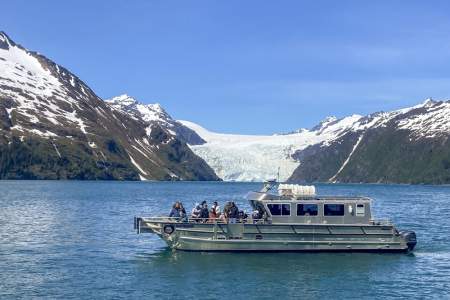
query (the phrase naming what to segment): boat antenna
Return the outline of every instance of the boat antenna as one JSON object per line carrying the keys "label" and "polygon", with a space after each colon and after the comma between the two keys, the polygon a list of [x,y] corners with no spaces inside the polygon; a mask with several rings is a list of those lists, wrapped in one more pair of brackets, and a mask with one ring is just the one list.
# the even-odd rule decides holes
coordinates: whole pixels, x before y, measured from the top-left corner
{"label": "boat antenna", "polygon": [[278,166],[277,177],[277,182],[279,182],[280,170],[280,166]]}

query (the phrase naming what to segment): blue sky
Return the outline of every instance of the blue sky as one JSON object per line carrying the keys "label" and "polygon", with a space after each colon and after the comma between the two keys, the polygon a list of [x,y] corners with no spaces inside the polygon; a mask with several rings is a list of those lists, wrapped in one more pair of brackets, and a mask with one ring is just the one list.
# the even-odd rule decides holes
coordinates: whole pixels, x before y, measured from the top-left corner
{"label": "blue sky", "polygon": [[302,127],[311,127],[328,115],[344,116],[355,113],[362,114],[414,105],[429,97],[436,99],[450,99],[450,3],[445,1],[154,1],[17,1],[2,2],[0,29],[6,31],[12,39],[28,48],[43,53],[76,74],[104,99],[126,92],[144,103],[160,102],[174,118],[194,121],[211,130],[221,132],[259,134],[290,131]]}

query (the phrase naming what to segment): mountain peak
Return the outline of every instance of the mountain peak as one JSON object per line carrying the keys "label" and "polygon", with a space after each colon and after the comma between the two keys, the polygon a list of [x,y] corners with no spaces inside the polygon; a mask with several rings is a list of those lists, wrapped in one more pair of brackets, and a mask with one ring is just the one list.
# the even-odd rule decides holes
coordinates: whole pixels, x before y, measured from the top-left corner
{"label": "mountain peak", "polygon": [[0,31],[0,40],[10,40],[9,36],[3,31]]}
{"label": "mountain peak", "polygon": [[191,145],[198,145],[206,142],[194,131],[175,120],[169,115],[159,103],[149,104],[143,104],[126,94],[124,94],[105,101],[114,109],[130,114],[134,119],[140,119],[151,124],[146,124],[152,127],[151,123],[156,122],[163,128],[167,130],[170,134],[175,135],[181,140]]}
{"label": "mountain peak", "polygon": [[327,122],[327,123],[336,121],[337,119],[337,117],[335,116],[328,116],[321,122]]}
{"label": "mountain peak", "polygon": [[166,112],[163,107],[162,107],[160,103],[156,103],[152,104],[147,104],[146,106],[150,108],[154,111],[159,113],[163,113],[166,114]]}
{"label": "mountain peak", "polygon": [[435,101],[430,97],[426,99],[425,100],[421,105],[425,107],[428,107],[433,105],[437,103],[436,101]]}
{"label": "mountain peak", "polygon": [[132,97],[127,94],[123,94],[118,96],[117,96],[107,100],[105,100],[106,102],[111,104],[113,105],[128,106],[137,105],[138,103],[138,101]]}
{"label": "mountain peak", "polygon": [[0,49],[8,50],[10,46],[15,46],[15,44],[4,31],[0,31]]}
{"label": "mountain peak", "polygon": [[337,117],[333,116],[328,116],[324,119],[318,124],[311,129],[313,131],[319,130],[323,129],[332,123],[337,121],[338,119]]}
{"label": "mountain peak", "polygon": [[168,120],[173,120],[170,116],[163,108],[159,103],[149,104],[144,104],[140,102],[134,98],[126,94],[120,95],[104,101],[110,104],[113,108],[124,111],[136,116],[140,116],[143,120],[148,121],[158,121],[165,122]]}

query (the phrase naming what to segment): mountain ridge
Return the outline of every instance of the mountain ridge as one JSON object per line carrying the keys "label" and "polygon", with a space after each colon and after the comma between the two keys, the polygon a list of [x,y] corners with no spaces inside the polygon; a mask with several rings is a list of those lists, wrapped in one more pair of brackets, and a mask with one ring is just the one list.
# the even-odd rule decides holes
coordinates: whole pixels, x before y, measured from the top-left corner
{"label": "mountain ridge", "polygon": [[383,183],[410,183],[445,184],[450,182],[450,101],[435,101],[428,99],[424,102],[412,107],[397,110],[390,112],[381,112],[368,115],[355,122],[348,131],[327,144],[311,145],[293,155],[300,161],[300,165],[288,180],[292,182],[360,182]]}
{"label": "mountain ridge", "polygon": [[294,182],[369,182],[392,183],[450,183],[450,101],[437,101],[430,99],[411,107],[385,112],[377,112],[363,116],[355,114],[341,118],[327,117],[310,129],[302,128],[292,132],[269,135],[243,135],[212,132],[192,122],[173,119],[160,104],[144,104],[125,94],[104,101],[77,76],[38,52],[30,51],[11,40],[4,32],[0,32],[0,178],[19,179],[94,179],[163,180],[219,180],[218,176],[229,181],[261,181],[272,178]]}
{"label": "mountain ridge", "polygon": [[[440,168],[439,164],[449,166],[450,157],[447,150],[449,146],[439,146],[439,143],[446,145],[450,131],[450,101],[435,101],[427,98],[423,103],[414,106],[387,112],[377,112],[364,116],[356,114],[342,118],[328,117],[310,129],[300,129],[291,133],[266,136],[238,135],[214,133],[192,122],[179,121],[197,132],[207,143],[189,146],[201,157],[225,180],[261,181],[266,179],[277,178],[279,168],[283,174],[279,179],[294,182],[362,182],[413,183],[450,183],[450,175],[447,171],[448,167]],[[427,143],[422,140],[434,141],[433,149],[439,151],[441,159],[429,154],[431,160],[436,159],[442,161],[433,163],[434,172],[424,166],[408,175],[404,175],[405,171],[400,172],[388,171],[390,165],[402,168],[389,160],[398,160],[399,153],[393,152],[384,159],[380,159],[375,153],[376,143],[371,146],[371,155],[365,157],[365,163],[354,164],[360,150],[368,146],[368,137],[373,141],[377,135],[381,151],[388,153],[390,148],[401,148],[400,142],[410,144],[408,149],[414,149],[410,159],[405,163],[414,165],[414,161],[420,156],[424,162],[427,156],[422,152]],[[373,165],[367,164],[372,160],[377,161],[384,169],[375,170]],[[389,136],[397,136],[398,140],[392,137],[389,141],[392,147],[381,141]],[[371,171],[364,173],[363,171],[355,172],[352,168]],[[409,170],[406,164],[402,169]],[[381,145],[385,145],[382,150]]]}
{"label": "mountain ridge", "polygon": [[208,165],[191,151],[187,145],[155,122],[145,122],[147,128],[142,127],[144,121],[138,118],[132,118],[126,113],[115,109],[98,97],[93,90],[71,72],[42,55],[28,50],[12,41],[5,33],[0,33],[0,178],[9,179],[109,179],[132,180],[215,180],[219,179]]}
{"label": "mountain ridge", "polygon": [[110,106],[119,111],[125,112],[134,118],[140,118],[146,123],[150,124],[155,122],[168,131],[173,135],[175,135],[182,141],[194,145],[199,145],[205,143],[205,142],[197,133],[171,117],[159,103],[148,104],[144,104],[138,101],[134,98],[126,94],[121,95],[105,100]]}

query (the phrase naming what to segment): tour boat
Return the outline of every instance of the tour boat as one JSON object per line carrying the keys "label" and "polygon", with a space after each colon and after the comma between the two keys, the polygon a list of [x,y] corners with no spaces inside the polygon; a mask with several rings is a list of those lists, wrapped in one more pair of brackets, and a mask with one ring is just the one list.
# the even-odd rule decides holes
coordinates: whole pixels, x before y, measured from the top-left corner
{"label": "tour boat", "polygon": [[[169,247],[176,250],[195,251],[229,251],[252,252],[288,251],[323,252],[329,251],[352,252],[409,252],[413,250],[416,244],[416,234],[412,231],[400,231],[388,220],[377,220],[373,218],[371,210],[372,199],[365,197],[331,196],[316,196],[315,186],[305,186],[289,184],[279,184],[273,181],[268,181],[260,191],[248,193],[247,198],[254,212],[250,217],[233,220],[225,218],[209,219],[187,218],[183,219],[164,217],[135,217],[134,225],[137,233],[152,233],[157,235],[165,241]],[[278,186],[278,193],[271,192]]]}

